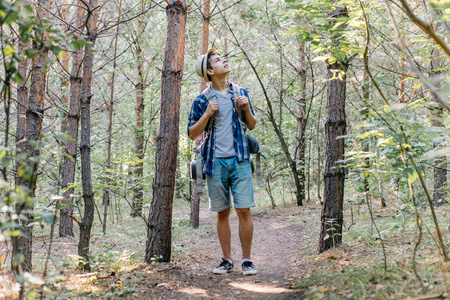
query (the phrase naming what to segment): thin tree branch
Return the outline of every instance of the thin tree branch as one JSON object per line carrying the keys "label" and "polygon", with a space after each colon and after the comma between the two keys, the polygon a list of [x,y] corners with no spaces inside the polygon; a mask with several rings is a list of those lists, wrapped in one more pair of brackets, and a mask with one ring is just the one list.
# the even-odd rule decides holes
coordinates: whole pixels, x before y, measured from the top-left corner
{"label": "thin tree branch", "polygon": [[444,100],[444,96],[438,91],[434,85],[428,82],[428,81],[420,71],[408,52],[405,44],[403,39],[402,39],[391,9],[388,0],[385,0],[394,29],[401,46],[402,50],[405,55],[408,62],[413,70],[418,76],[421,80],[431,91],[436,97],[436,101],[440,103],[443,106],[450,112],[450,107],[448,103]]}
{"label": "thin tree branch", "polygon": [[406,2],[405,0],[400,0],[400,3],[401,2],[405,12],[413,23],[414,23],[433,39],[444,51],[450,59],[450,49],[447,45],[447,43],[440,38],[433,29],[431,25],[418,17],[417,17]]}

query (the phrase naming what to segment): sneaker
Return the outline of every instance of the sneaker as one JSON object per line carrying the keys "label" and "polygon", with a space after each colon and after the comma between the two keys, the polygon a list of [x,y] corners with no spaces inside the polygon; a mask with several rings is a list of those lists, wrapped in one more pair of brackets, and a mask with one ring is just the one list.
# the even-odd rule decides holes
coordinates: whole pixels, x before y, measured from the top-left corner
{"label": "sneaker", "polygon": [[244,277],[246,275],[255,275],[257,272],[257,270],[251,261],[246,261],[242,263],[242,268]]}
{"label": "sneaker", "polygon": [[225,259],[223,259],[222,263],[217,267],[213,270],[214,275],[215,274],[225,274],[231,272],[232,272],[234,265],[227,260]]}

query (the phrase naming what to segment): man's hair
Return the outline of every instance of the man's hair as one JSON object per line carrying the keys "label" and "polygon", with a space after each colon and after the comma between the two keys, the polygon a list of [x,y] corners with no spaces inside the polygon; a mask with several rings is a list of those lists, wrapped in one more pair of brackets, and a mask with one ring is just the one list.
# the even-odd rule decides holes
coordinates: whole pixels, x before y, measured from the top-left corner
{"label": "man's hair", "polygon": [[[212,69],[212,67],[209,60],[212,56],[217,54],[218,56],[219,54],[219,53],[215,51],[212,51],[208,53],[207,58],[207,64],[206,68],[207,70]],[[208,80],[211,81],[211,78],[209,74],[207,74]]]}

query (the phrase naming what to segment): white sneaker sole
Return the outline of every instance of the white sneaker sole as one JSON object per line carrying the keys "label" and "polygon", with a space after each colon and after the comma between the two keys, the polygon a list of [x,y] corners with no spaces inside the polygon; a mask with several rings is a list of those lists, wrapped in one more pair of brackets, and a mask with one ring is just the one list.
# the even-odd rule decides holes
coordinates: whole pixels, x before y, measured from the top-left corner
{"label": "white sneaker sole", "polygon": [[248,271],[243,271],[243,274],[244,276],[253,275],[257,274],[257,270],[250,270]]}
{"label": "white sneaker sole", "polygon": [[234,271],[232,270],[234,269],[226,270],[218,270],[214,269],[213,272],[213,274],[226,274]]}

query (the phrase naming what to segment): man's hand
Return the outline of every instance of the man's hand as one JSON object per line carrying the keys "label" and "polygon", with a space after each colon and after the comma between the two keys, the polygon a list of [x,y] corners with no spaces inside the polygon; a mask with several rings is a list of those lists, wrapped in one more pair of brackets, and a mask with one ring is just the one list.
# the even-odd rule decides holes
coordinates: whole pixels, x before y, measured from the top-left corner
{"label": "man's hand", "polygon": [[207,108],[205,112],[205,114],[209,117],[211,117],[217,110],[218,112],[219,106],[217,101],[216,101],[209,101]]}
{"label": "man's hand", "polygon": [[248,112],[250,111],[250,107],[248,98],[244,96],[239,96],[236,101],[236,102],[238,106],[243,108],[244,111]]}

